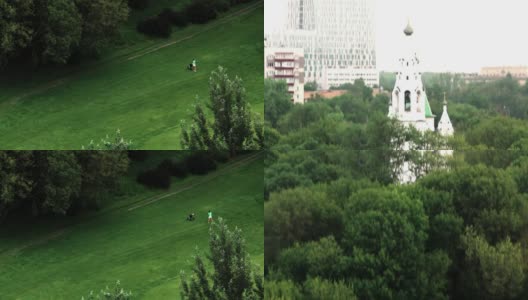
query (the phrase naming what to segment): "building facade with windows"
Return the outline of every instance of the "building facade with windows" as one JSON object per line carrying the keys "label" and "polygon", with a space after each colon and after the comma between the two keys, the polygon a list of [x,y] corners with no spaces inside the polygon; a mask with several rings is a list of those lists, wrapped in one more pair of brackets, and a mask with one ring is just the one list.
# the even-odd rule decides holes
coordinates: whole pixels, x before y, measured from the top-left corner
{"label": "building facade with windows", "polygon": [[353,83],[354,79],[362,78],[371,86],[379,84],[379,76],[376,65],[375,36],[375,3],[371,0],[288,0],[288,19],[284,28],[267,36],[271,47],[304,48],[306,81],[315,81],[323,88],[340,85],[348,82]]}
{"label": "building facade with windows", "polygon": [[292,96],[292,102],[297,103],[304,103],[304,58],[303,49],[297,48],[288,49],[286,48],[265,48],[265,56],[264,54],[265,62],[265,78],[272,78],[278,80],[284,80],[288,86],[288,91]]}

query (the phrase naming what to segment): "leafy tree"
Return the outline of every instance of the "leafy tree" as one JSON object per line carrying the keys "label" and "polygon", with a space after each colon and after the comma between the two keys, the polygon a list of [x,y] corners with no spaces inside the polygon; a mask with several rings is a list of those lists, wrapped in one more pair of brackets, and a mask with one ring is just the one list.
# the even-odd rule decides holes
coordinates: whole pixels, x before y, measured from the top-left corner
{"label": "leafy tree", "polygon": [[31,152],[17,151],[0,151],[0,222],[7,215],[12,208],[16,208],[20,202],[21,199],[24,199],[30,195],[34,185],[34,181],[29,170],[33,157]]}
{"label": "leafy tree", "polygon": [[108,191],[116,188],[118,183],[119,178],[125,174],[128,169],[129,163],[129,159],[126,151],[78,151],[74,153],[82,170],[82,182],[79,200],[76,204],[79,207],[93,207],[100,208],[101,202],[108,193]]}
{"label": "leafy tree", "polygon": [[195,264],[193,268],[194,275],[188,282],[182,271],[182,299],[224,299],[243,300],[264,299],[264,289],[262,277],[257,270],[253,270],[250,258],[245,246],[245,242],[240,229],[230,230],[222,218],[218,218],[218,222],[212,224],[209,231],[209,244],[210,254],[207,259],[213,264],[214,273],[210,275],[208,273],[203,260],[199,255],[195,256]]}
{"label": "leafy tree", "polygon": [[35,162],[33,167],[35,186],[32,193],[32,209],[33,215],[39,215],[47,212],[51,212],[64,215],[70,207],[75,197],[79,195],[81,184],[81,169],[73,152],[56,151],[46,152],[40,152],[38,151],[33,153]]}
{"label": "leafy tree", "polygon": [[236,76],[234,80],[230,79],[225,69],[220,66],[217,71],[212,72],[209,84],[210,88],[210,107],[214,116],[215,122],[213,125],[213,131],[216,138],[221,141],[230,152],[233,157],[236,151],[244,149],[247,144],[252,139],[252,124],[250,109],[245,94],[245,90],[242,85],[242,80]]}
{"label": "leafy tree", "polygon": [[0,1],[0,10],[2,14],[0,18],[0,64],[6,65],[15,59],[31,61],[35,64],[64,64],[72,60],[72,57],[79,55],[91,55],[98,54],[104,46],[108,44],[118,33],[119,26],[127,19],[128,13],[127,1],[121,0],[28,0],[21,1],[14,0]]}
{"label": "leafy tree", "polygon": [[333,109],[323,102],[315,102],[311,101],[303,105],[296,105],[285,115],[280,120],[277,124],[277,127],[281,133],[285,133],[299,130],[328,117],[332,110]]}
{"label": "leafy tree", "polygon": [[35,11],[40,24],[37,33],[35,40],[33,42],[33,57],[35,62],[44,64],[49,62],[63,64],[67,62],[74,50],[78,48],[80,44],[82,31],[82,17],[75,6],[75,2],[67,0],[50,0],[46,1],[39,1],[35,2]]}
{"label": "leafy tree", "polygon": [[[343,248],[346,254],[351,257],[349,273],[359,298],[373,298],[420,299],[422,294],[431,293],[442,294],[442,290],[434,291],[421,279],[430,277],[426,267],[425,242],[427,238],[427,218],[424,212],[421,202],[412,199],[396,191],[375,189],[366,189],[355,193],[350,199],[350,203],[346,211],[348,218],[342,241]],[[448,269],[444,265],[443,272]]]}
{"label": "leafy tree", "polygon": [[121,151],[0,151],[0,220],[11,212],[35,215],[62,215],[74,213],[79,209],[90,208],[98,208],[105,195],[116,188],[119,178],[126,172],[128,165],[128,157],[126,152]]}
{"label": "leafy tree", "polygon": [[346,83],[336,87],[331,87],[331,89],[336,90],[346,90],[353,95],[357,97],[359,97],[364,100],[372,100],[372,89],[367,86],[366,85],[363,79],[356,79],[353,84],[351,83]]}
{"label": "leafy tree", "polygon": [[306,82],[304,85],[304,91],[317,91],[317,82],[313,81],[311,82]]}
{"label": "leafy tree", "polygon": [[276,127],[278,119],[289,111],[293,107],[293,103],[291,101],[291,97],[288,91],[288,87],[285,81],[280,81],[269,79],[265,79],[264,84],[264,104],[265,114],[264,116],[266,121],[270,122],[272,127]]}
{"label": "leafy tree", "polygon": [[347,93],[339,97],[334,98],[329,101],[330,105],[334,105],[340,109],[343,113],[346,120],[356,123],[364,123],[368,120],[369,114],[369,103],[359,96],[355,95],[351,93]]}
{"label": "leafy tree", "polygon": [[31,20],[35,9],[32,1],[0,1],[0,10],[3,14],[0,14],[0,66],[1,66],[7,63],[11,57],[15,56],[21,50],[29,46],[32,40],[35,30],[32,25],[32,21]]}
{"label": "leafy tree", "polygon": [[255,149],[255,132],[261,130],[260,122],[257,125],[257,129],[255,129],[249,105],[247,101],[241,79],[237,77],[230,79],[225,69],[220,66],[217,70],[212,72],[209,82],[210,96],[210,102],[208,106],[214,118],[213,124],[208,124],[206,116],[200,105],[196,105],[195,113],[193,116],[193,122],[189,128],[183,122],[182,127],[182,137],[181,141],[183,148],[195,150],[215,150],[228,151],[232,157],[240,150]]}
{"label": "leafy tree", "polygon": [[503,168],[509,166],[515,158],[515,152],[509,151],[516,142],[528,136],[528,127],[524,122],[510,118],[504,117],[495,117],[484,121],[467,132],[466,139],[470,146],[475,146],[476,151],[472,151],[470,156],[466,156],[469,163],[483,163],[487,165]]}
{"label": "leafy tree", "polygon": [[255,149],[265,149],[266,147],[266,139],[264,127],[264,122],[262,118],[261,118],[259,114],[254,114],[253,119],[253,129],[254,133],[253,134],[253,140],[252,144],[248,144],[248,147],[251,147]]}
{"label": "leafy tree", "polygon": [[332,281],[321,279],[316,277],[308,279],[304,284],[304,288],[305,294],[307,299],[323,299],[346,300],[356,300],[357,298],[354,291],[353,285],[347,283],[343,281]]}
{"label": "leafy tree", "polygon": [[292,247],[281,252],[278,262],[279,270],[289,278],[293,278],[298,282],[302,282],[308,277],[320,277],[326,279],[338,279],[343,277],[347,268],[348,260],[344,255],[343,251],[332,236],[328,237],[324,237],[318,241],[314,241],[303,244],[296,244]]}
{"label": "leafy tree", "polygon": [[80,42],[80,49],[84,54],[91,55],[98,55],[103,48],[118,34],[120,25],[127,20],[129,11],[127,0],[110,1],[108,0],[75,0],[78,10],[81,14],[83,19],[82,34],[82,38]]}
{"label": "leafy tree", "polygon": [[283,300],[287,299],[296,300],[305,299],[304,295],[302,294],[302,290],[297,287],[294,282],[290,280],[266,280],[265,291],[266,299],[273,300]]}
{"label": "leafy tree", "polygon": [[369,154],[366,159],[366,168],[368,170],[368,177],[372,179],[385,183],[391,183],[398,179],[398,176],[401,172],[401,168],[406,158],[407,151],[402,151],[405,142],[409,140],[408,136],[408,132],[401,124],[394,120],[381,115],[374,115],[369,121],[366,128],[367,144],[366,150],[369,150]]}
{"label": "leafy tree", "polygon": [[290,246],[297,242],[302,242],[313,241],[329,235],[333,235],[339,240],[343,231],[344,223],[342,214],[338,206],[330,201],[326,201],[325,193],[315,188],[296,188],[291,190],[285,190],[278,193],[272,194],[269,201],[265,203],[264,209],[265,225],[265,235],[271,243],[265,245],[266,263],[272,262],[275,258],[268,255],[277,252],[273,247],[285,248]]}
{"label": "leafy tree", "polygon": [[438,193],[442,191],[450,194],[456,215],[460,216],[464,221],[464,226],[474,226],[477,231],[482,234],[491,242],[496,242],[504,236],[517,234],[525,222],[522,217],[526,210],[526,205],[517,194],[517,189],[514,181],[508,172],[479,165],[464,167],[454,170],[435,173],[425,177],[420,183],[426,188]]}
{"label": "leafy tree", "polygon": [[525,179],[528,178],[528,156],[523,156],[522,159],[518,159],[508,170],[511,175],[516,182],[520,193],[528,194],[528,181]]}
{"label": "leafy tree", "polygon": [[207,117],[201,104],[197,103],[194,107],[195,111],[192,117],[193,122],[188,128],[186,124],[182,119],[181,125],[181,129],[182,133],[181,141],[182,147],[188,150],[195,151],[206,149],[214,150],[217,147],[213,139],[210,127],[211,127],[208,122]]}
{"label": "leafy tree", "polygon": [[522,289],[525,276],[523,268],[524,264],[522,252],[520,244],[512,243],[508,237],[503,241],[499,242],[496,246],[489,245],[487,241],[483,237],[478,235],[473,229],[468,228],[462,238],[462,245],[464,246],[467,260],[471,265],[471,267],[478,275],[479,279],[476,283],[481,291],[485,291],[485,295],[487,299],[515,299]]}
{"label": "leafy tree", "polygon": [[427,189],[422,186],[423,182],[418,180],[418,184],[404,187],[400,189],[413,199],[420,199],[423,204],[425,213],[428,217],[429,221],[428,240],[426,244],[428,250],[432,251],[437,250],[443,250],[453,257],[458,250],[459,242],[459,238],[464,229],[464,219],[458,215],[454,202],[453,197],[449,191],[431,189]]}

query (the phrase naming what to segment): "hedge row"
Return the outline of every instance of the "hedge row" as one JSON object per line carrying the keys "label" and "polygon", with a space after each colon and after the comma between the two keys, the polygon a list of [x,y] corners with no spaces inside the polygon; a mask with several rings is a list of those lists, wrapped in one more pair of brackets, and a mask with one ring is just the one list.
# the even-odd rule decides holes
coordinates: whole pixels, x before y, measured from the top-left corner
{"label": "hedge row", "polygon": [[197,151],[182,160],[175,162],[171,160],[167,159],[161,162],[156,168],[142,172],[138,175],[137,180],[140,183],[148,187],[168,189],[171,183],[171,176],[180,178],[184,178],[190,174],[195,175],[204,175],[217,168],[217,162],[226,162],[229,158],[228,153],[222,153],[202,151]]}
{"label": "hedge row", "polygon": [[[138,23],[137,30],[142,33],[147,35],[161,37],[169,37],[172,32],[172,25],[179,27],[186,27],[189,23],[200,24],[204,24],[216,18],[219,12],[227,11],[233,5],[253,1],[251,0],[194,0],[181,11],[175,11],[169,8],[165,8],[161,13],[156,16],[150,17]],[[135,0],[139,2],[143,1]]]}

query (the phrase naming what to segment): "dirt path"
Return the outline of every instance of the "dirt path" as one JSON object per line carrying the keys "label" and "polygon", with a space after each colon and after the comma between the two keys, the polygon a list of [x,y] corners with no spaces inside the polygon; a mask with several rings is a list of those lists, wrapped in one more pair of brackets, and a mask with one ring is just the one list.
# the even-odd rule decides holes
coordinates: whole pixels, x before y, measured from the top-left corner
{"label": "dirt path", "polygon": [[148,49],[146,52],[135,55],[128,58],[127,60],[132,60],[154,52],[159,50],[179,43],[216,28],[223,24],[228,23],[232,19],[239,16],[247,14],[258,8],[262,6],[263,2],[259,0],[259,2],[238,11],[234,12],[234,13],[223,18],[218,22],[215,23],[207,28],[193,34],[177,40],[158,46],[152,49]]}
{"label": "dirt path", "polygon": [[[230,164],[200,181],[196,182],[172,192],[160,194],[150,198],[141,200],[108,210],[82,221],[81,223],[76,223],[76,225],[89,221],[104,214],[118,210],[125,209],[128,211],[132,211],[151,204],[174,195],[178,194],[204,184],[220,176],[224,175],[234,169],[248,164],[258,159],[264,152],[257,152],[259,153],[252,154]],[[71,225],[52,232],[18,247],[4,250],[0,252],[0,263],[2,262],[2,258],[16,256],[24,250],[33,247],[43,244],[60,237],[66,233],[71,232]]]}
{"label": "dirt path", "polygon": [[132,211],[136,209],[140,208],[166,198],[183,192],[208,182],[214,179],[227,173],[233,169],[243,165],[246,165],[256,160],[260,156],[262,152],[257,152],[259,153],[253,154],[232,164],[208,177],[205,179],[195,183],[191,184],[176,191],[171,192],[166,194],[160,195],[144,200],[140,201],[139,203],[133,204],[134,205],[127,210]]}

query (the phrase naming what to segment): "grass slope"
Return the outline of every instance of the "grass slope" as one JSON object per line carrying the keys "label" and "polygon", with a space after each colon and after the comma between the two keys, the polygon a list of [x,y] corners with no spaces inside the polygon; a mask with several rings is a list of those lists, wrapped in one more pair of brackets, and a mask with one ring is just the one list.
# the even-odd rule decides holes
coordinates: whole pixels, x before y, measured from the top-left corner
{"label": "grass slope", "polygon": [[[79,299],[91,290],[97,291],[119,279],[124,287],[133,291],[136,299],[179,299],[180,270],[190,271],[189,263],[196,246],[203,251],[208,250],[208,235],[207,212],[211,208],[215,217],[224,217],[232,228],[237,226],[243,229],[249,251],[254,262],[263,267],[263,183],[262,179],[263,161],[260,153],[243,156],[234,161],[224,165],[218,170],[205,176],[196,176],[181,180],[175,180],[169,191],[149,190],[132,182],[136,172],[143,167],[155,165],[155,160],[180,154],[173,152],[165,152],[158,158],[151,159],[141,166],[133,166],[129,177],[124,184],[128,195],[122,195],[103,210],[89,215],[65,218],[54,222],[42,220],[32,224],[19,220],[18,224],[9,223],[0,227],[0,299]],[[197,212],[197,219],[194,223],[185,221],[186,214],[192,211]]]}
{"label": "grass slope", "polygon": [[[208,79],[211,71],[221,65],[227,68],[230,75],[237,75],[243,79],[253,111],[263,115],[263,71],[262,67],[263,47],[263,0],[235,7],[218,19],[208,24],[191,26],[175,31],[169,39],[151,39],[138,34],[134,31],[135,22],[146,15],[155,14],[172,2],[174,7],[180,6],[182,2],[165,0],[145,12],[132,14],[128,23],[123,29],[120,46],[106,52],[100,60],[62,68],[43,69],[33,72],[12,69],[0,75],[0,144],[2,149],[79,149],[93,140],[97,141],[119,128],[126,139],[131,139],[136,149],[180,149],[180,120],[187,119],[196,100],[208,101]],[[195,73],[184,70],[193,58],[197,58],[199,71]]]}

